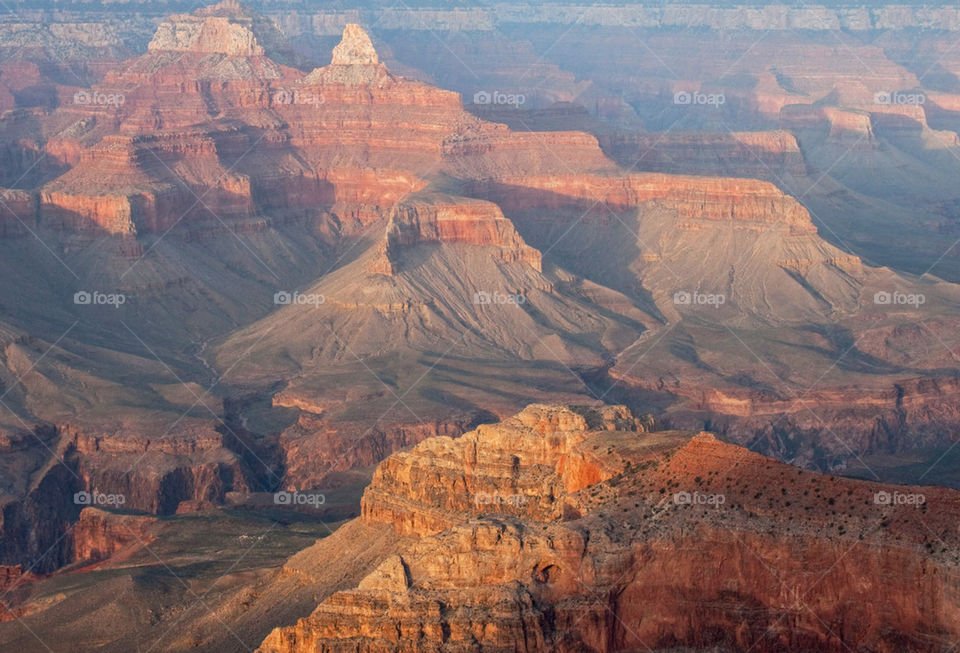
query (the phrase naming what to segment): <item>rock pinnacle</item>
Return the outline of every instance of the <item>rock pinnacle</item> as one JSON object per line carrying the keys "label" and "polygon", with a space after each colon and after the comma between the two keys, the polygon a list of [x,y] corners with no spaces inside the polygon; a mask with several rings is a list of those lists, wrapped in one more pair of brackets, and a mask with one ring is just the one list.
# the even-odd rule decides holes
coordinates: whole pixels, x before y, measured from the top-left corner
{"label": "rock pinnacle", "polygon": [[380,61],[368,34],[358,24],[350,23],[345,26],[341,42],[333,49],[331,65],[363,65],[376,64]]}

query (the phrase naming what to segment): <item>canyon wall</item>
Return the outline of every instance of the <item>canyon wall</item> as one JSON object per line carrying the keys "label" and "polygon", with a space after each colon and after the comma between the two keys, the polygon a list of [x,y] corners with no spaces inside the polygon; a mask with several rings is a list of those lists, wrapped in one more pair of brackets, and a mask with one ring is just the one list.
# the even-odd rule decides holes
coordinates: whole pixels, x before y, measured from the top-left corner
{"label": "canyon wall", "polygon": [[801,204],[769,182],[749,179],[717,178],[647,173],[620,176],[566,175],[503,177],[493,183],[479,182],[471,188],[480,194],[489,194],[506,212],[539,209],[596,210],[601,203],[617,211],[637,206],[644,202],[659,201],[675,209],[679,217],[713,221],[734,221],[788,225],[794,233],[816,233],[807,211]]}
{"label": "canyon wall", "polygon": [[519,235],[511,222],[505,218],[496,204],[464,198],[431,199],[422,202],[408,201],[397,206],[392,212],[381,257],[374,265],[374,270],[393,274],[401,264],[401,252],[403,248],[428,243],[455,243],[494,248],[497,258],[506,262],[525,262],[538,271],[543,271],[540,251],[528,246]]}
{"label": "canyon wall", "polygon": [[726,135],[702,133],[616,133],[600,137],[600,143],[605,153],[626,169],[646,170],[676,174],[692,174],[727,177],[752,177],[774,182],[782,175],[806,175],[807,168],[795,137],[789,131],[761,131],[757,132],[734,132]]}
{"label": "canyon wall", "polygon": [[[395,529],[404,536],[390,555],[354,589],[334,593],[294,626],[273,630],[259,650],[265,653],[292,653],[305,650],[342,651],[616,651],[647,647],[725,647],[766,651],[807,648],[833,652],[856,646],[891,653],[898,650],[935,651],[956,636],[960,605],[956,599],[960,559],[948,543],[958,539],[952,520],[960,515],[960,494],[933,488],[897,488],[901,492],[923,491],[926,508],[877,504],[874,496],[894,488],[809,473],[720,442],[710,434],[644,433],[625,408],[584,409],[532,406],[508,421],[480,428],[458,440],[433,439],[383,462],[364,498],[363,522]],[[579,448],[596,456],[592,462],[570,455]],[[507,445],[519,452],[510,465]],[[723,497],[709,503],[696,497]]]}
{"label": "canyon wall", "polygon": [[96,508],[88,507],[82,510],[72,532],[73,546],[73,553],[75,561],[94,562],[108,558],[127,547],[147,544],[153,539],[149,529],[156,521],[155,517],[136,515],[120,515]]}
{"label": "canyon wall", "polygon": [[785,5],[749,6],[713,6],[674,4],[662,7],[636,5],[619,7],[552,3],[538,7],[498,4],[487,9],[470,7],[447,8],[399,9],[382,15],[375,11],[359,10],[317,13],[301,10],[271,12],[270,3],[263,3],[263,9],[289,34],[338,34],[348,22],[381,22],[384,29],[489,30],[506,23],[530,24],[575,23],[604,26],[628,26],[636,28],[694,28],[768,30],[808,29],[813,30],[840,29],[855,31],[917,27],[957,31],[960,27],[960,11],[950,6],[915,7],[902,5],[833,8],[821,5],[789,6]]}

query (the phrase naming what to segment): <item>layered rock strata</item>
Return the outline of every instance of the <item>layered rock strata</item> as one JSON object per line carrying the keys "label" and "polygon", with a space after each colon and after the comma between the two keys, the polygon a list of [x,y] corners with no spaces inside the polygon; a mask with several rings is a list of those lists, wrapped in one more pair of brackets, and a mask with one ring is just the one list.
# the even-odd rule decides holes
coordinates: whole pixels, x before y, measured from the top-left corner
{"label": "layered rock strata", "polygon": [[[669,647],[842,650],[846,649],[935,651],[958,634],[956,530],[952,523],[960,513],[960,494],[932,488],[897,488],[816,475],[722,443],[709,434],[644,433],[624,408],[587,409],[532,406],[514,418],[451,441],[440,437],[382,463],[364,499],[363,520],[407,535],[355,589],[334,593],[295,626],[274,630],[259,650],[265,653],[360,651],[612,651]],[[493,491],[499,500],[476,502],[474,496]],[[908,505],[899,496],[924,497]],[[576,452],[593,452],[594,460],[581,458]]]}

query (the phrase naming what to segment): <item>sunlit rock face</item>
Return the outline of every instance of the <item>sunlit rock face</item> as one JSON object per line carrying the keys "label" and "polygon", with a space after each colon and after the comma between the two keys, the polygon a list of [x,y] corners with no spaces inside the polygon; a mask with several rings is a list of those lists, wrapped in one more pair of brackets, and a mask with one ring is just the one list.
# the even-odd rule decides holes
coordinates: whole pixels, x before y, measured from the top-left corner
{"label": "sunlit rock face", "polygon": [[369,36],[359,25],[351,23],[346,25],[341,42],[333,49],[331,65],[370,65],[379,63],[379,58]]}
{"label": "sunlit rock face", "polygon": [[[585,408],[535,405],[500,423],[482,427],[457,439],[435,438],[385,460],[364,497],[363,523],[403,534],[396,547],[356,588],[334,593],[296,625],[272,631],[259,650],[263,653],[374,651],[588,651],[659,650],[672,647],[838,650],[860,647],[881,651],[937,651],[939,633],[959,634],[956,570],[960,558],[952,546],[929,548],[925,520],[950,543],[958,540],[952,521],[960,512],[960,494],[945,489],[896,487],[827,477],[795,468],[721,442],[709,433],[651,432],[624,407]],[[883,501],[891,493],[923,498],[926,509]],[[777,625],[789,614],[796,620],[790,627]],[[897,588],[887,599],[883,587]]]}

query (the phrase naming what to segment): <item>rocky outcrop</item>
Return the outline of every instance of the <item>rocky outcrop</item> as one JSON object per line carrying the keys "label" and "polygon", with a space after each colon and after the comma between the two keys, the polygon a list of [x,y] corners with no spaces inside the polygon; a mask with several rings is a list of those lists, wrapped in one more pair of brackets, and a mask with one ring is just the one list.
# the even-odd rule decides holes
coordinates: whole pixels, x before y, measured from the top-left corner
{"label": "rocky outcrop", "polygon": [[373,264],[373,271],[393,274],[402,264],[402,252],[404,248],[431,243],[450,243],[492,248],[497,259],[507,262],[525,262],[538,271],[542,271],[541,252],[528,246],[516,231],[513,223],[506,219],[496,204],[464,198],[445,198],[439,197],[419,201],[415,200],[403,202],[392,212],[381,257]]}
{"label": "rocky outcrop", "polygon": [[505,211],[521,211],[534,207],[552,209],[582,206],[587,209],[601,203],[614,210],[621,210],[649,202],[659,202],[675,210],[679,219],[787,225],[795,233],[810,233],[816,230],[802,205],[770,183],[758,180],[654,174],[650,173],[625,176],[565,175],[503,177],[494,184],[479,183],[474,186],[479,192],[491,195]]}
{"label": "rocky outcrop", "polygon": [[252,11],[236,0],[224,0],[217,4],[197,10],[192,14],[174,15],[160,24],[148,46],[148,50],[162,52],[187,52],[246,57],[263,56],[266,52],[265,45],[273,51],[280,47],[281,33],[271,21]]}
{"label": "rocky outcrop", "polygon": [[122,508],[156,514],[174,514],[182,503],[205,507],[221,503],[227,491],[249,491],[248,478],[242,463],[244,445],[232,442],[232,438],[196,425],[194,431],[156,439],[134,433],[121,437],[108,433],[93,435],[71,426],[64,427],[64,434],[76,455],[80,490],[123,496]]}
{"label": "rocky outcrop", "polygon": [[[720,442],[710,435],[647,434],[633,430],[636,422],[621,407],[587,411],[535,406],[506,422],[464,436],[462,448],[451,442],[422,444],[407,454],[396,454],[381,466],[365,498],[364,522],[380,522],[409,534],[356,589],[334,593],[294,627],[275,629],[258,650],[267,653],[314,651],[615,651],[635,648],[720,647],[766,651],[803,648],[830,651],[859,647],[881,651],[933,651],[957,634],[956,568],[960,561],[951,545],[958,537],[951,521],[960,515],[960,494],[931,488],[895,488],[808,473]],[[528,473],[553,475],[571,444],[601,451],[604,461],[619,455],[621,468],[573,482],[558,493],[536,492],[525,510],[502,504],[470,509],[474,483],[494,476],[507,485]],[[518,460],[482,459],[478,454],[508,444],[519,450]],[[875,499],[892,491],[925,498],[921,505]],[[373,508],[382,501],[407,504],[403,512]],[[434,519],[410,520],[411,509],[430,510]],[[568,506],[565,511],[541,511],[554,502]],[[441,515],[453,523],[446,527],[435,520]]]}
{"label": "rocky outcrop", "polygon": [[211,17],[200,19],[189,16],[181,16],[160,25],[156,34],[148,46],[149,50],[194,52],[240,56],[258,56],[264,54],[263,47],[257,43],[255,36],[247,27],[230,22],[229,18]]}
{"label": "rocky outcrop", "polygon": [[368,34],[357,24],[350,23],[345,26],[341,42],[333,49],[331,65],[371,65],[379,63],[379,59]]}
{"label": "rocky outcrop", "polygon": [[368,521],[390,523],[402,534],[433,534],[480,515],[491,512],[524,517],[539,521],[550,521],[564,516],[564,495],[613,476],[622,471],[623,459],[618,455],[605,455],[585,444],[592,430],[643,433],[645,425],[621,407],[575,410],[533,405],[513,418],[494,425],[484,425],[457,439],[443,437],[427,440],[409,452],[394,454],[379,466],[362,502],[363,518]]}
{"label": "rocky outcrop", "polygon": [[112,556],[116,553],[130,546],[148,544],[153,538],[150,529],[157,521],[155,517],[147,516],[117,514],[93,507],[87,507],[81,511],[78,522],[74,525],[72,533],[74,560],[84,562],[95,562]]}
{"label": "rocky outcrop", "polygon": [[763,131],[759,132],[733,132],[726,134],[668,132],[653,134],[631,133],[617,133],[601,137],[600,142],[605,152],[624,168],[681,174],[692,174],[727,177],[751,177],[775,182],[783,175],[804,175],[808,171],[795,137],[789,131]]}

